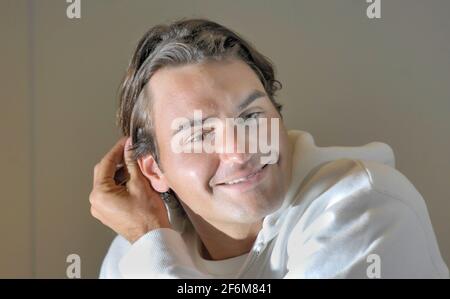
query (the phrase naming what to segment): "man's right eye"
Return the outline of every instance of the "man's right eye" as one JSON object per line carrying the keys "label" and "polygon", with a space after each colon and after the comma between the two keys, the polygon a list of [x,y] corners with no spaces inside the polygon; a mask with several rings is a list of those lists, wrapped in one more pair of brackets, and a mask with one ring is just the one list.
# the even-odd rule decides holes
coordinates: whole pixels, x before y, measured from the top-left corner
{"label": "man's right eye", "polygon": [[211,130],[207,130],[209,131],[201,131],[193,135],[188,141],[189,142],[198,142],[202,141],[207,137],[214,131]]}
{"label": "man's right eye", "polygon": [[194,135],[193,136],[190,140],[190,142],[195,142],[202,141],[204,136],[203,132],[199,133]]}

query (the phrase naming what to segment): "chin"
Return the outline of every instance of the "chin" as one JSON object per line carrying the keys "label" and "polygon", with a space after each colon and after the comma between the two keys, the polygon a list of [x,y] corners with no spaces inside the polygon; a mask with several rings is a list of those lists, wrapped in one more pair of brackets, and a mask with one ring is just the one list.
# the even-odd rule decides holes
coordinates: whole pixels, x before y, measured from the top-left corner
{"label": "chin", "polygon": [[274,212],[280,208],[283,200],[274,200],[274,198],[267,199],[255,198],[254,197],[251,199],[241,199],[239,206],[234,201],[229,210],[229,218],[233,218],[232,222],[247,223],[251,223],[259,221],[268,215]]}

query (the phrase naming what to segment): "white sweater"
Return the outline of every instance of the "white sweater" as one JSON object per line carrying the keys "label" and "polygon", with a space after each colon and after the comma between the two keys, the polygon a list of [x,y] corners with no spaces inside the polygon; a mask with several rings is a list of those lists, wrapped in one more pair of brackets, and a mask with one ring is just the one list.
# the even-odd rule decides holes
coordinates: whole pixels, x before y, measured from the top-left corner
{"label": "white sweater", "polygon": [[[372,143],[359,148],[332,147],[317,148],[310,134],[300,131],[289,131],[290,142],[294,143],[292,182],[281,208],[264,219],[262,228],[250,252],[241,256],[221,261],[205,261],[198,253],[199,237],[187,221],[185,226],[176,225],[177,229],[156,229],[143,236],[132,245],[121,236],[115,238],[102,264],[99,278],[370,278],[374,277],[389,278],[449,278],[449,272],[440,254],[424,200],[408,179],[393,167],[386,157],[374,157],[373,148],[383,146],[379,143]],[[175,221],[176,213],[171,213],[171,221]],[[315,153],[314,161],[310,160],[311,153]]]}

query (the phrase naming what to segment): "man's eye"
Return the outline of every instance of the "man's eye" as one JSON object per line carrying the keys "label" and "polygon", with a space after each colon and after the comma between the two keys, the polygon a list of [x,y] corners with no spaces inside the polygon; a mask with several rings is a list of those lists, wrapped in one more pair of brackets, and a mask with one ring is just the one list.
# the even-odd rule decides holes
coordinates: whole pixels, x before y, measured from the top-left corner
{"label": "man's eye", "polygon": [[195,142],[202,141],[204,137],[204,133],[203,132],[199,134],[195,134],[190,140],[190,142]]}
{"label": "man's eye", "polygon": [[196,142],[203,141],[208,135],[212,133],[212,131],[202,131],[198,133],[197,133],[190,138],[189,142]]}
{"label": "man's eye", "polygon": [[246,120],[251,119],[255,119],[259,117],[264,113],[262,112],[252,112],[254,113],[250,113],[244,116],[243,119]]}

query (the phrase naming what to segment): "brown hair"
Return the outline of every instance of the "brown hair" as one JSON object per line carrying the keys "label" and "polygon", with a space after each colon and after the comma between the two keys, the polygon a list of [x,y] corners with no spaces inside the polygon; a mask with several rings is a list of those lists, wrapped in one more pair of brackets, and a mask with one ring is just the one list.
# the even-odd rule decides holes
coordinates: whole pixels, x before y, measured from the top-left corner
{"label": "brown hair", "polygon": [[118,124],[123,134],[132,138],[132,149],[134,160],[152,154],[159,165],[159,158],[158,147],[154,136],[151,113],[151,101],[149,95],[145,92],[144,87],[154,73],[159,69],[165,66],[172,66],[195,63],[211,60],[220,60],[230,57],[234,57],[242,60],[254,70],[262,83],[268,96],[280,113],[282,106],[274,100],[275,92],[282,87],[281,83],[275,79],[274,68],[270,60],[257,51],[246,41],[234,32],[219,24],[205,19],[188,19],[174,22],[168,25],[158,25],[150,29],[140,40],[135,50],[122,83],[119,90],[119,106],[117,114]]}

